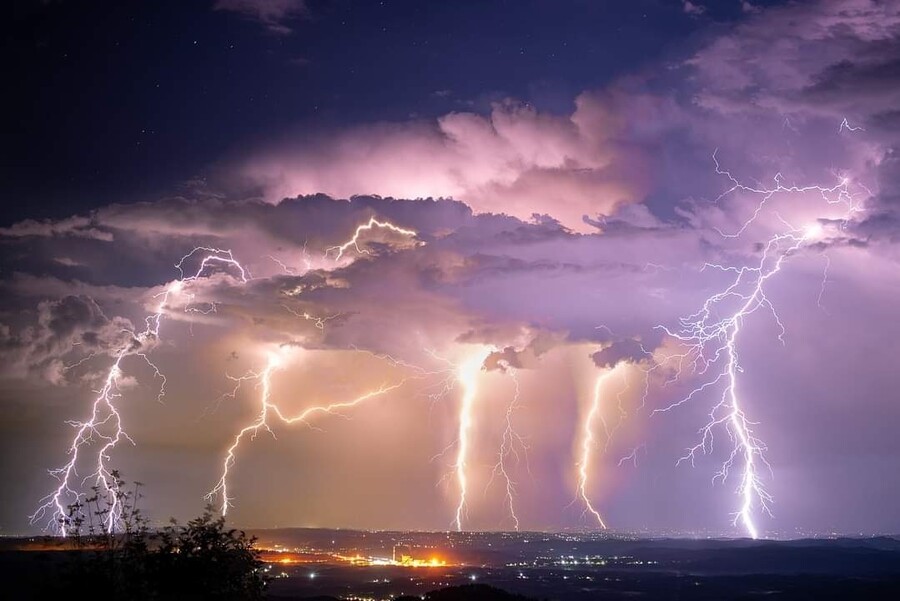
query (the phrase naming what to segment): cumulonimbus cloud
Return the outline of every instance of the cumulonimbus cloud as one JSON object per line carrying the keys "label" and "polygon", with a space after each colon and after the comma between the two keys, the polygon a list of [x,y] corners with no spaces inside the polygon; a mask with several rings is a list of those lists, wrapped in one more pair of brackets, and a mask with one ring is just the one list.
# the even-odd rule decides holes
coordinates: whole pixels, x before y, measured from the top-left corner
{"label": "cumulonimbus cloud", "polygon": [[[777,325],[755,317],[742,344],[749,375],[742,381],[778,458],[802,463],[841,439],[849,457],[868,462],[873,430],[896,423],[896,405],[870,391],[896,388],[890,345],[898,338],[894,301],[898,293],[898,189],[894,89],[876,84],[889,76],[897,35],[890,3],[846,1],[851,23],[839,26],[836,3],[800,4],[756,12],[739,26],[718,32],[687,60],[666,71],[675,83],[660,75],[580,95],[570,115],[547,114],[520,103],[499,103],[489,114],[453,113],[435,120],[368,125],[256,149],[235,163],[242,178],[265,191],[266,200],[229,200],[217,195],[111,205],[67,220],[22,222],[1,230],[0,335],[6,378],[33,387],[20,397],[40,409],[67,365],[117,346],[117,336],[157,306],[160,290],[178,275],[172,264],[197,245],[231,249],[254,276],[244,283],[220,271],[196,281],[167,308],[157,356],[174,386],[168,412],[182,411],[182,423],[165,415],[142,435],[166,447],[207,445],[213,461],[235,425],[224,418],[197,434],[194,420],[241,369],[259,370],[266,353],[277,348],[306,349],[276,385],[296,402],[343,395],[364,354],[372,364],[400,361],[433,365],[441,351],[480,345],[492,348],[484,366],[498,382],[519,369],[536,434],[567,420],[574,376],[567,364],[581,360],[589,376],[621,360],[640,362],[662,337],[657,324],[676,324],[733,276],[703,264],[753,265],[762,241],[784,220],[827,222],[829,235],[795,255],[771,292],[786,327],[786,350],[777,345]],[[779,197],[743,238],[722,237],[752,215],[759,195],[737,192],[720,197],[732,182],[714,170],[715,149],[722,166],[744,182],[769,181],[778,172],[792,183],[836,183],[845,174],[873,191],[859,222],[832,222],[819,196]],[[371,412],[360,431],[410,420],[415,426],[399,432],[408,461],[407,437],[420,431],[419,399],[410,394],[392,401],[390,412]],[[341,262],[326,251],[373,217],[416,232],[415,236],[374,233]],[[779,513],[802,517],[817,500],[813,486],[780,497]],[[675,416],[656,433],[675,447],[696,430],[693,421]],[[59,411],[36,418],[43,428],[79,414],[84,399],[73,393]],[[254,410],[251,387],[221,411],[230,416]],[[536,466],[540,478],[555,478],[571,457]],[[325,469],[309,459],[310,486],[329,482]],[[418,525],[441,526],[422,502]],[[837,460],[819,484],[843,480]],[[894,438],[884,438],[878,451],[896,457]],[[646,503],[646,495],[625,493],[623,502]],[[406,494],[405,483],[387,480],[381,485]],[[91,362],[64,373],[90,376]],[[671,457],[652,477],[669,478]],[[416,496],[432,502],[432,480]],[[185,313],[190,302],[216,311]],[[278,481],[271,486],[292,499],[290,487]],[[376,368],[369,366],[371,382],[381,383]],[[840,129],[843,117],[860,130]],[[187,422],[188,433],[170,434]]]}
{"label": "cumulonimbus cloud", "polygon": [[583,94],[575,100],[575,110],[569,115],[545,114],[526,104],[509,101],[494,104],[489,115],[460,112],[445,115],[435,120],[370,125],[261,150],[239,164],[238,170],[249,183],[262,188],[266,197],[274,201],[286,197],[320,192],[341,198],[365,193],[403,198],[444,197],[461,200],[478,212],[502,213],[527,220],[536,214],[550,215],[575,232],[588,232],[594,229],[584,218],[596,219],[623,204],[641,201],[652,185],[647,155],[629,139],[633,122],[657,117],[668,108],[664,100],[637,101],[615,91]]}

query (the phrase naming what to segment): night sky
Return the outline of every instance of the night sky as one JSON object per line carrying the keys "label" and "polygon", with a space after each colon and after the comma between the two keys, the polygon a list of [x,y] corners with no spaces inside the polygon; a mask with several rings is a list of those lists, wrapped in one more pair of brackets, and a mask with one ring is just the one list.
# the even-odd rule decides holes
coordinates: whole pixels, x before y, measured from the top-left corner
{"label": "night sky", "polygon": [[228,518],[238,525],[432,529],[595,529],[631,530],[761,536],[900,531],[900,377],[895,366],[900,352],[900,4],[870,0],[828,0],[798,3],[696,0],[430,2],[323,0],[220,0],[213,2],[13,2],[3,28],[3,150],[0,166],[0,412],[0,534],[37,532],[112,468],[146,484],[144,510],[156,520],[195,515],[209,498],[221,509],[227,484]]}

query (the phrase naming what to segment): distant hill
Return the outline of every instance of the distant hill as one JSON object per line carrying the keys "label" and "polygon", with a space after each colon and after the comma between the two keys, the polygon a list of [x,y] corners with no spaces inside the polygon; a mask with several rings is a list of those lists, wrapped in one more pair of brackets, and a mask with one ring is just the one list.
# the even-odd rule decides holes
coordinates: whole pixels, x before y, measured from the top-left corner
{"label": "distant hill", "polygon": [[[434,591],[425,594],[425,601],[532,601],[530,598],[510,593],[494,587],[482,584],[468,585],[449,587]],[[394,601],[421,601],[421,597],[411,596],[403,596]]]}
{"label": "distant hill", "polygon": [[[494,587],[482,584],[466,585],[449,587],[426,593],[424,597],[425,601],[534,601],[533,599],[520,595],[513,594]],[[341,601],[340,599],[330,596],[317,596],[313,597],[304,597],[299,601]],[[422,601],[422,596],[399,596],[393,601]]]}

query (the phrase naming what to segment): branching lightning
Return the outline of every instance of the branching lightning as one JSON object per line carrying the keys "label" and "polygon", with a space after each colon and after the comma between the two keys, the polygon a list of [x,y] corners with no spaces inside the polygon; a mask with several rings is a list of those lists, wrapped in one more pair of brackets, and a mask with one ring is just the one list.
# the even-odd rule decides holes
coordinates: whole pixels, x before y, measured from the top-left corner
{"label": "branching lightning", "polygon": [[516,484],[510,475],[508,464],[510,460],[514,460],[516,464],[520,464],[523,458],[527,461],[527,445],[523,439],[516,431],[513,426],[512,419],[514,413],[518,406],[520,390],[519,383],[515,369],[509,365],[505,365],[504,369],[514,382],[514,394],[506,409],[504,417],[504,427],[498,452],[498,459],[492,470],[491,479],[488,484],[489,488],[495,477],[501,477],[504,487],[505,503],[515,530],[519,530],[519,519],[515,510]]}
{"label": "branching lightning", "polygon": [[397,226],[390,222],[386,221],[380,221],[372,217],[367,223],[359,225],[356,229],[352,237],[346,242],[342,244],[330,247],[325,251],[326,256],[334,252],[334,261],[340,261],[346,251],[352,247],[357,253],[364,254],[370,254],[369,251],[359,246],[360,237],[363,233],[371,230],[376,227],[386,229],[405,236],[413,238],[417,236],[417,232]]}
{"label": "branching lightning", "polygon": [[[770,188],[755,186],[748,186],[740,182],[729,171],[721,169],[716,150],[713,154],[716,174],[724,176],[730,181],[731,186],[718,196],[717,201],[736,192],[740,192],[759,196],[760,200],[748,219],[734,233],[726,233],[716,227],[716,231],[725,238],[736,238],[740,236],[757,220],[772,198],[780,194],[797,194],[816,193],[829,205],[844,205],[847,210],[845,221],[854,213],[860,210],[849,190],[849,178],[841,177],[835,185],[828,187],[817,185],[798,186],[794,185],[789,186],[783,185],[784,178],[781,173],[776,173],[773,179],[775,186]],[[820,224],[814,222],[806,228],[821,228]],[[789,229],[796,229],[792,225],[785,222]]]}
{"label": "branching lightning", "polygon": [[[752,425],[740,401],[737,386],[737,374],[741,371],[736,342],[746,318],[761,308],[771,311],[780,331],[779,338],[783,340],[784,326],[765,292],[765,283],[780,270],[786,258],[797,251],[809,238],[803,230],[776,235],[768,241],[757,266],[740,268],[712,266],[722,270],[736,273],[736,278],[729,287],[707,299],[700,311],[683,319],[678,330],[663,329],[671,336],[687,346],[687,358],[699,372],[705,374],[721,363],[721,369],[680,401],[654,411],[663,412],[673,409],[709,387],[724,381],[724,390],[719,400],[710,411],[709,420],[700,430],[701,438],[678,462],[690,460],[692,464],[697,453],[711,451],[714,427],[724,424],[736,445],[715,478],[726,479],[736,460],[740,457],[743,467],[738,493],[741,498],[741,504],[735,518],[735,523],[740,522],[752,538],[758,538],[758,530],[752,518],[755,507],[767,513],[772,498],[765,488],[760,476],[760,465],[769,466],[764,457],[765,445],[754,434]],[[723,304],[735,299],[740,303],[736,310],[730,312]],[[725,318],[718,317],[722,311],[728,313]]]}
{"label": "branching lightning", "polygon": [[294,415],[287,415],[277,402],[272,402],[272,377],[275,372],[283,367],[283,351],[269,353],[265,368],[259,372],[252,372],[239,377],[228,376],[237,384],[228,397],[235,397],[243,383],[253,380],[257,381],[260,387],[259,410],[256,417],[251,423],[239,430],[225,454],[219,479],[214,487],[206,496],[210,500],[221,499],[220,510],[224,516],[232,505],[233,498],[228,493],[228,480],[230,472],[236,461],[238,449],[243,441],[248,438],[252,441],[260,431],[264,430],[275,437],[275,433],[272,429],[271,420],[275,419],[288,426],[301,423],[313,428],[311,421],[316,415],[340,415],[343,410],[351,409],[371,399],[382,396],[403,386],[411,380],[422,378],[421,374],[405,377],[393,384],[384,384],[350,400],[313,406],[305,409]]}
{"label": "branching lightning", "polygon": [[[85,421],[68,421],[77,430],[67,451],[68,460],[62,467],[49,471],[59,482],[56,489],[43,499],[40,506],[30,518],[32,524],[47,518],[47,528],[63,536],[67,535],[71,507],[77,506],[86,496],[83,488],[89,481],[93,481],[92,487],[107,500],[109,510],[103,518],[103,527],[108,532],[115,532],[120,525],[122,509],[119,502],[117,481],[109,466],[110,454],[123,439],[135,444],[124,429],[121,413],[115,403],[121,395],[122,365],[126,357],[135,356],[143,360],[153,371],[155,377],[161,380],[158,397],[160,401],[165,394],[166,378],[148,356],[147,351],[159,341],[161,323],[172,294],[187,294],[189,301],[184,310],[207,313],[215,310],[214,304],[206,310],[191,306],[192,295],[184,292],[184,286],[198,279],[213,267],[227,268],[236,273],[241,282],[246,282],[250,275],[233,256],[230,250],[198,247],[183,257],[175,266],[181,277],[172,282],[157,296],[159,300],[154,312],[145,318],[145,329],[139,332],[123,330],[127,338],[120,348],[111,354],[114,359],[92,404],[89,418]],[[101,444],[93,461],[92,472],[76,484],[79,459],[95,441]],[[199,253],[203,255],[196,270],[186,276],[184,264]],[[68,368],[74,367],[91,358],[90,356]]]}
{"label": "branching lightning", "polygon": [[[432,374],[426,370],[398,362],[389,356],[382,357],[394,365],[413,368],[416,375],[407,377],[392,385],[383,385],[349,401],[338,402],[310,407],[296,415],[288,416],[281,409],[279,404],[271,401],[271,380],[273,373],[282,367],[282,352],[269,354],[265,368],[259,372],[252,372],[240,377],[228,377],[236,382],[234,390],[226,396],[234,398],[242,384],[249,380],[258,380],[261,390],[259,403],[260,409],[255,420],[237,432],[225,454],[219,480],[206,497],[211,500],[221,498],[220,511],[225,516],[233,500],[228,491],[228,479],[242,441],[247,438],[253,440],[262,428],[275,437],[270,422],[272,416],[282,423],[289,426],[299,422],[311,426],[309,420],[317,414],[336,414],[343,410],[355,407],[370,399],[384,395],[402,386],[412,379],[418,379]],[[357,226],[352,237],[344,243],[327,248],[324,252],[325,259],[333,254],[334,263],[340,261],[351,247],[361,254],[371,254],[359,245],[362,234],[377,227],[410,237],[417,237],[417,232],[372,217],[365,223]],[[284,304],[283,308],[294,316],[310,322],[318,329],[323,330],[328,321],[340,317],[339,313],[327,316],[316,316],[306,311],[298,311]],[[297,271],[276,257],[269,255],[270,259],[289,275],[296,275]],[[303,258],[306,273],[314,267],[304,243]]]}
{"label": "branching lightning", "polygon": [[[771,469],[765,457],[766,445],[757,435],[738,387],[741,370],[738,342],[748,318],[761,309],[772,315],[784,343],[785,327],[766,291],[768,282],[781,271],[785,261],[825,235],[825,227],[837,222],[822,219],[797,227],[776,215],[784,227],[762,244],[759,260],[748,267],[709,263],[703,268],[733,275],[730,285],[706,299],[698,311],[681,319],[676,328],[658,326],[684,349],[662,360],[677,363],[675,379],[686,369],[704,380],[680,400],[653,412],[668,412],[711,389],[721,387],[721,394],[699,432],[700,438],[677,462],[691,461],[712,450],[715,431],[722,426],[734,445],[712,481],[726,480],[732,472],[740,472],[737,490],[740,502],[733,519],[753,538],[760,536],[754,517],[758,512],[769,513],[772,498],[765,486],[763,472]],[[92,403],[88,420],[67,422],[77,430],[67,450],[68,462],[50,473],[60,482],[31,517],[32,523],[48,519],[48,527],[65,536],[72,506],[85,498],[84,487],[89,484],[109,501],[110,511],[102,518],[105,531],[114,532],[120,526],[121,514],[116,479],[109,465],[111,453],[122,440],[135,444],[125,431],[118,403],[123,393],[123,364],[128,357],[138,356],[161,382],[158,398],[165,396],[166,378],[147,354],[159,340],[162,320],[174,295],[185,297],[184,311],[206,315],[217,311],[215,302],[195,303],[189,285],[213,270],[224,270],[243,283],[251,276],[228,250],[198,246],[175,265],[180,275],[159,293],[154,311],[145,317],[143,331],[125,330],[125,341],[108,354],[113,360]],[[285,366],[285,348],[268,353],[263,369],[231,378],[235,387],[228,396],[234,398],[243,385],[254,381],[259,389],[258,409],[253,420],[237,431],[224,453],[219,477],[207,498],[220,501],[221,514],[226,515],[234,500],[228,486],[241,444],[253,440],[263,430],[275,437],[274,423],[290,426],[299,423],[312,427],[315,416],[336,415],[404,386],[408,381],[447,372],[432,372],[388,358],[395,365],[414,368],[414,374],[380,386],[350,400],[316,405],[291,416],[272,397],[273,376]],[[460,386],[457,432],[453,470],[457,495],[453,525],[460,532],[467,518],[471,484],[470,468],[480,372],[489,349],[479,349],[468,354],[443,383],[443,393]],[[608,380],[617,372],[625,379],[622,361],[595,378],[589,406],[578,427],[577,498],[602,529],[608,526],[590,498],[592,461],[600,445],[599,430],[606,446],[625,416],[619,392],[619,422],[611,428],[603,414]],[[841,177],[835,186],[786,186],[778,173],[773,187],[746,186],[721,167],[714,153],[716,173],[728,178],[732,186],[718,198],[737,192],[760,198],[751,216],[733,232],[716,231],[729,240],[743,235],[760,217],[771,199],[780,194],[817,194],[828,204],[846,207],[844,222],[860,208],[849,191],[849,180]],[[506,408],[499,448],[488,487],[496,476],[504,485],[504,504],[516,531],[520,524],[516,509],[516,483],[511,476],[511,461],[518,463],[527,446],[512,425],[519,398],[519,383],[514,369],[507,364],[504,370],[513,380],[516,392]],[[371,253],[360,244],[362,235],[378,227],[414,239],[418,233],[373,217],[356,228],[350,240],[324,250],[325,256],[339,263],[351,249],[362,255]],[[320,317],[282,305],[285,310],[321,329],[341,314]],[[79,481],[78,467],[90,460],[91,473]],[[821,307],[829,266],[827,256],[824,277],[817,301]],[[268,257],[291,276],[296,272],[276,257]],[[91,354],[65,367],[69,371],[96,357]],[[636,461],[640,446],[618,462]],[[840,130],[858,131],[844,119]],[[185,264],[197,264],[196,269],[186,273]],[[312,266],[304,249],[307,272]],[[665,269],[649,262],[645,268]]]}
{"label": "branching lightning", "polygon": [[[766,446],[757,436],[739,391],[738,376],[742,371],[737,343],[747,319],[761,308],[771,314],[779,331],[778,339],[784,343],[785,327],[766,292],[767,283],[781,270],[786,260],[825,235],[823,220],[816,220],[804,226],[792,225],[776,214],[785,229],[772,235],[762,247],[761,256],[755,264],[741,267],[707,263],[703,269],[715,269],[735,276],[725,289],[707,298],[699,311],[680,320],[677,328],[658,327],[682,345],[685,350],[664,358],[662,363],[675,362],[675,379],[685,370],[703,377],[703,381],[680,400],[665,407],[656,409],[654,413],[670,411],[712,388],[722,386],[722,394],[709,413],[709,421],[699,430],[700,438],[677,462],[691,461],[692,466],[698,453],[709,453],[712,449],[715,429],[722,425],[733,441],[733,448],[713,479],[725,481],[733,470],[740,464],[740,479],[737,489],[740,501],[732,523],[742,526],[750,537],[758,539],[759,529],[754,520],[757,511],[769,514],[772,497],[765,487],[762,472],[772,470],[765,458]],[[760,200],[748,220],[734,233],[718,233],[727,238],[739,237],[757,220],[768,202],[778,194],[815,194],[829,205],[842,205],[845,210],[841,223],[846,222],[859,207],[849,190],[849,179],[842,176],[834,186],[785,186],[780,174],[776,174],[772,188],[744,186],[727,171],[722,170],[714,154],[716,173],[726,176],[733,185],[719,198],[736,191],[758,196]],[[845,123],[841,126],[856,131]]]}

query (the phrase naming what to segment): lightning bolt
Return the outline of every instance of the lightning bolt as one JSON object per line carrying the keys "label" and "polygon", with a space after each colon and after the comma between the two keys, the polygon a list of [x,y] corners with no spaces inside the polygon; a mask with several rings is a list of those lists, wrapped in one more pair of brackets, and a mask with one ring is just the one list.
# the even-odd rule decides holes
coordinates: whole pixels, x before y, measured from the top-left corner
{"label": "lightning bolt", "polygon": [[[771,314],[779,330],[778,339],[784,344],[785,327],[766,293],[766,285],[782,268],[786,260],[825,235],[824,222],[817,220],[803,227],[793,225],[778,217],[786,230],[773,234],[764,245],[758,262],[749,266],[739,267],[708,263],[703,267],[733,274],[734,278],[726,288],[706,299],[699,311],[680,320],[678,328],[658,327],[682,345],[685,351],[664,358],[662,364],[674,360],[677,366],[675,378],[679,377],[685,365],[692,373],[704,376],[703,381],[680,400],[665,407],[655,409],[653,413],[671,411],[711,388],[722,385],[721,396],[709,413],[709,421],[699,430],[700,440],[676,462],[690,461],[692,465],[698,453],[709,453],[712,449],[715,428],[723,426],[733,442],[732,451],[712,479],[725,481],[738,462],[741,474],[737,490],[740,502],[732,524],[742,526],[750,537],[757,539],[760,532],[753,518],[758,510],[770,515],[771,496],[764,486],[761,469],[772,470],[765,458],[766,445],[754,434],[754,423],[748,416],[738,388],[738,376],[742,371],[738,349],[738,340],[747,319],[758,310],[765,310]],[[768,201],[778,194],[816,193],[829,205],[842,204],[846,209],[840,223],[846,223],[860,207],[849,189],[849,178],[843,177],[833,186],[784,186],[780,173],[775,176],[775,186],[770,188],[745,186],[721,167],[713,154],[717,173],[726,176],[733,186],[722,195],[739,191],[759,196],[760,200],[749,219],[733,234],[718,232],[728,239],[739,236],[759,217]]]}
{"label": "lightning bolt", "polygon": [[339,313],[323,317],[318,317],[313,315],[306,311],[300,312],[291,308],[286,305],[282,304],[283,308],[294,316],[307,321],[311,321],[317,329],[324,330],[325,326],[327,322],[340,316]]}
{"label": "lightning bolt", "polygon": [[513,413],[517,409],[520,391],[519,382],[514,368],[506,364],[504,369],[514,383],[514,394],[506,409],[504,420],[504,428],[501,438],[501,442],[498,452],[498,461],[494,466],[488,488],[492,483],[494,478],[498,476],[502,478],[504,487],[505,503],[515,530],[519,531],[519,520],[515,510],[516,485],[510,476],[506,463],[513,458],[518,465],[521,459],[519,448],[523,454],[527,452],[527,446],[521,436],[515,431],[512,421]]}
{"label": "lightning bolt", "polygon": [[[233,499],[228,492],[228,477],[236,461],[238,449],[245,438],[253,440],[262,429],[275,436],[270,424],[271,416],[287,426],[300,422],[309,425],[309,420],[317,414],[334,414],[342,410],[352,408],[370,399],[384,395],[402,386],[410,380],[431,376],[432,372],[406,364],[402,365],[415,369],[416,375],[404,378],[399,382],[392,385],[383,385],[352,400],[311,407],[296,415],[288,416],[282,411],[278,404],[271,401],[271,378],[274,372],[281,367],[282,359],[280,353],[271,353],[264,369],[259,372],[252,372],[240,377],[228,377],[236,382],[235,389],[226,396],[234,398],[241,385],[248,380],[257,380],[261,385],[260,409],[255,420],[239,431],[226,451],[219,480],[206,497],[211,500],[221,498],[221,514],[226,515]],[[363,234],[377,227],[410,237],[417,237],[417,232],[372,217],[367,222],[357,226],[352,237],[344,243],[327,248],[323,254],[326,259],[333,253],[335,262],[339,262],[351,247],[361,254],[371,254],[368,250],[360,247],[360,239]],[[318,329],[323,330],[328,321],[340,317],[340,313],[327,316],[316,316],[306,311],[298,311],[282,303],[283,308],[296,317],[311,322]],[[276,263],[285,274],[296,275],[297,271],[276,257],[269,255],[269,259]],[[304,243],[303,258],[306,273],[314,268]],[[383,356],[391,365],[400,365],[396,360],[388,356]]]}
{"label": "lightning bolt", "polygon": [[[139,332],[125,330],[127,341],[111,355],[115,358],[92,405],[89,418],[85,421],[67,421],[77,430],[66,452],[69,458],[62,467],[51,470],[50,474],[59,481],[58,487],[41,500],[39,508],[30,516],[31,524],[48,518],[47,529],[66,537],[71,518],[69,508],[81,502],[85,497],[82,487],[92,479],[94,490],[106,500],[108,511],[102,518],[104,529],[112,534],[121,524],[121,508],[118,481],[109,466],[110,454],[123,439],[135,444],[124,429],[121,414],[115,402],[121,395],[120,384],[123,373],[122,362],[130,356],[140,357],[154,372],[154,376],[161,379],[158,401],[165,395],[166,378],[149,358],[146,349],[153,347],[159,340],[161,323],[171,296],[184,292],[184,286],[198,279],[213,267],[228,268],[237,273],[240,282],[246,282],[250,275],[233,256],[230,250],[196,247],[176,264],[180,277],[167,285],[163,291],[154,298],[160,298],[154,312],[145,318],[145,329]],[[78,463],[83,453],[96,440],[101,445],[97,451],[92,472],[76,485]],[[196,271],[186,274],[184,264],[199,253],[203,254]],[[187,303],[185,311],[199,310]]]}
{"label": "lightning bolt", "polygon": [[845,116],[839,126],[838,133],[842,133],[845,129],[851,132],[861,131],[865,131],[865,129],[860,126],[852,127]]}
{"label": "lightning bolt", "polygon": [[236,434],[223,459],[220,478],[206,497],[211,501],[221,498],[220,511],[226,516],[233,500],[228,491],[228,481],[230,473],[236,461],[239,448],[242,442],[248,438],[252,441],[261,430],[265,430],[275,438],[275,433],[269,422],[274,419],[289,427],[300,422],[312,428],[311,420],[318,415],[341,415],[344,410],[351,409],[374,398],[383,396],[403,386],[410,381],[430,375],[430,371],[405,377],[393,384],[383,384],[378,387],[350,400],[313,406],[293,415],[287,415],[271,397],[271,380],[274,373],[283,368],[284,356],[282,351],[269,353],[265,368],[259,372],[252,372],[239,377],[228,376],[236,383],[234,389],[227,396],[234,398],[243,383],[253,380],[258,381],[261,391],[259,397],[259,411],[255,419]]}
{"label": "lightning bolt", "polygon": [[607,527],[601,515],[592,503],[588,494],[589,480],[591,469],[591,457],[597,445],[594,433],[595,423],[599,421],[604,431],[607,444],[611,436],[607,423],[601,412],[601,395],[606,381],[612,377],[623,363],[617,363],[614,367],[600,374],[595,381],[588,412],[582,422],[580,430],[580,457],[577,463],[577,498],[580,498],[585,507],[585,514],[591,514],[602,529],[606,529]]}
{"label": "lightning bolt", "polygon": [[468,476],[467,470],[470,447],[470,436],[473,424],[473,418],[472,414],[478,390],[477,385],[478,375],[490,350],[483,350],[473,354],[459,365],[457,371],[457,379],[462,389],[462,396],[459,409],[457,447],[457,452],[454,468],[458,491],[458,500],[455,514],[454,525],[458,532],[462,530],[463,519],[467,512]]}
{"label": "lightning bolt", "polygon": [[[760,200],[748,219],[744,222],[738,230],[732,233],[726,233],[716,227],[716,231],[725,238],[736,238],[740,236],[756,221],[772,198],[780,194],[802,194],[815,192],[829,205],[836,205],[840,204],[846,206],[846,212],[842,221],[847,222],[853,214],[861,210],[861,206],[855,202],[854,198],[849,189],[850,180],[846,177],[840,177],[835,185],[828,187],[817,185],[798,186],[794,185],[786,186],[783,182],[784,178],[781,173],[776,173],[773,179],[775,186],[770,188],[755,186],[748,186],[740,182],[728,171],[722,169],[718,160],[718,151],[714,151],[713,156],[716,174],[726,177],[732,185],[717,197],[717,202],[728,195],[738,192],[759,196]],[[821,224],[813,223],[806,227],[815,229],[821,228]],[[782,220],[789,229],[798,229],[790,224]]]}
{"label": "lightning bolt", "polygon": [[389,230],[399,234],[413,238],[417,237],[417,232],[397,226],[390,222],[386,221],[380,221],[372,217],[368,222],[357,226],[352,237],[345,243],[327,248],[325,252],[326,256],[333,252],[335,262],[340,261],[346,251],[352,247],[357,253],[364,254],[371,254],[368,250],[364,249],[359,246],[359,241],[362,234],[372,230],[376,227]]}
{"label": "lightning bolt", "polygon": [[636,468],[638,464],[638,454],[642,451],[646,452],[646,445],[641,444],[631,450],[628,454],[619,459],[618,466],[621,467],[626,463],[630,463]]}
{"label": "lightning bolt", "polygon": [[[769,466],[764,457],[765,445],[753,433],[752,425],[740,401],[737,386],[737,374],[741,371],[736,342],[746,319],[760,308],[771,312],[780,330],[779,338],[783,340],[784,327],[777,313],[765,293],[765,283],[780,271],[786,258],[800,249],[809,239],[809,234],[799,230],[773,236],[766,245],[759,263],[754,267],[733,268],[715,265],[716,268],[736,273],[736,279],[725,290],[708,298],[699,312],[682,319],[680,329],[674,330],[664,328],[665,332],[687,346],[687,358],[702,373],[706,373],[724,357],[722,369],[679,401],[653,412],[665,412],[679,406],[707,388],[724,381],[724,389],[719,401],[710,412],[709,421],[701,430],[701,440],[687,451],[678,463],[689,459],[693,465],[697,453],[711,450],[714,428],[724,423],[736,445],[715,478],[726,479],[737,458],[741,457],[743,468],[738,493],[742,500],[734,522],[740,521],[753,539],[758,538],[758,530],[753,520],[753,509],[757,505],[768,514],[772,498],[763,485],[759,471],[759,465]],[[740,303],[736,310],[730,311],[722,304],[730,300],[736,300]],[[723,310],[727,312],[727,318],[717,317]]]}
{"label": "lightning bolt", "polygon": [[259,380],[261,385],[260,404],[260,411],[255,420],[249,425],[240,430],[227,450],[223,462],[221,477],[212,490],[208,493],[207,498],[211,500],[219,494],[222,498],[221,513],[226,514],[231,500],[228,494],[228,477],[231,469],[235,462],[238,448],[245,436],[255,437],[260,429],[265,429],[274,435],[268,424],[268,417],[272,406],[270,402],[271,394],[271,374],[282,365],[278,353],[270,353],[265,368],[259,373],[252,372],[240,377],[228,377],[236,382],[235,388],[228,396],[234,398],[242,384],[249,380]]}

